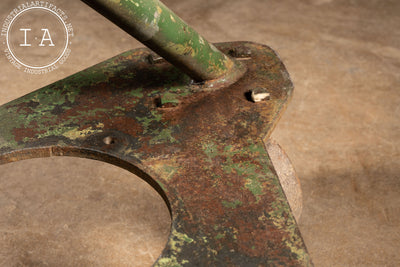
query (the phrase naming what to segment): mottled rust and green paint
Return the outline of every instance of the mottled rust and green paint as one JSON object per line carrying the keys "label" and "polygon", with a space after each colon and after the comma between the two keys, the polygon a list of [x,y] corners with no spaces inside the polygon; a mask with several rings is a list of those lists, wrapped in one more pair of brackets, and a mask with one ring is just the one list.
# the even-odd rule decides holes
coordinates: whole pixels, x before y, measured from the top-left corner
{"label": "mottled rust and green paint", "polygon": [[[238,42],[216,45],[223,51],[234,55],[245,64],[248,71],[235,83],[212,91],[206,85],[190,84],[190,78],[166,62],[151,65],[147,60],[153,53],[146,48],[129,51],[0,107],[0,164],[28,158],[65,155],[91,158],[106,161],[127,169],[139,175],[157,189],[167,202],[172,216],[171,234],[167,246],[154,266],[310,266],[311,262],[300,234],[272,164],[264,148],[263,138],[269,135],[290,98],[293,87],[284,66],[272,50],[262,45]],[[271,95],[268,101],[255,103],[247,99],[248,91],[261,87],[267,88]]]}
{"label": "mottled rust and green paint", "polygon": [[216,79],[234,70],[235,63],[228,57],[211,44],[201,36],[161,2],[157,0],[82,0],[92,7],[150,48],[193,78],[199,81]]}

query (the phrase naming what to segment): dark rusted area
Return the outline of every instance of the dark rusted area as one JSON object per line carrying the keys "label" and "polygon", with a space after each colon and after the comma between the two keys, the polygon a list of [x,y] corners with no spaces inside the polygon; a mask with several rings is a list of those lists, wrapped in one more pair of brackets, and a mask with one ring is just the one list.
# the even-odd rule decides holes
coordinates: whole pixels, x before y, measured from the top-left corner
{"label": "dark rusted area", "polygon": [[[34,92],[0,107],[0,162],[5,163],[35,157],[43,157],[64,155],[92,158],[118,165],[138,174],[149,182],[163,195],[171,210],[172,222],[171,234],[167,246],[154,266],[259,266],[278,265],[285,266],[312,265],[299,231],[270,160],[264,148],[263,138],[269,135],[289,100],[293,89],[289,76],[276,54],[266,46],[244,42],[216,44],[220,50],[235,57],[247,66],[247,72],[235,83],[225,87],[220,84],[196,84],[187,76],[165,61],[149,62],[149,57],[157,57],[149,49],[132,50]],[[270,95],[268,100],[255,103],[249,100],[247,96],[254,88],[265,88]],[[220,88],[214,91],[212,86]]]}

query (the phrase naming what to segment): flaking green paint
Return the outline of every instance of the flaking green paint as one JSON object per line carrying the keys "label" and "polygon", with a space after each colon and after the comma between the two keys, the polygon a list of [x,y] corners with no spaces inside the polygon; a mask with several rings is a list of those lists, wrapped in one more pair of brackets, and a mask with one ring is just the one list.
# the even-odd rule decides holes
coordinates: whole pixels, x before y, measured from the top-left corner
{"label": "flaking green paint", "polygon": [[136,118],[141,124],[144,129],[144,133],[147,134],[147,133],[151,133],[154,131],[159,131],[159,129],[154,127],[150,127],[153,125],[152,124],[158,125],[157,122],[160,122],[162,118],[162,114],[161,114],[154,110],[152,110],[148,116],[142,117],[138,117]]}
{"label": "flaking green paint", "polygon": [[158,259],[154,267],[182,267],[182,265],[178,263],[177,258],[174,256],[173,256],[166,258],[162,258]]}
{"label": "flaking green paint", "polygon": [[170,143],[176,143],[177,141],[172,135],[173,131],[169,128],[165,128],[160,131],[155,131],[152,133],[156,136],[152,138],[149,143],[151,144]]}
{"label": "flaking green paint", "polygon": [[178,95],[174,93],[168,92],[168,91],[162,95],[161,100],[161,104],[164,105],[170,103],[175,104],[179,104],[179,102]]}
{"label": "flaking green paint", "polygon": [[215,157],[219,155],[218,148],[218,147],[215,143],[211,142],[206,142],[202,144],[202,149],[208,158],[207,161],[211,163]]}
{"label": "flaking green paint", "polygon": [[227,208],[233,208],[231,209],[237,208],[237,207],[242,205],[243,204],[242,201],[238,200],[236,200],[232,202],[230,202],[223,200],[222,203],[223,206]]}
{"label": "flaking green paint", "polygon": [[[68,77],[62,81],[59,81],[11,102],[0,108],[0,122],[1,126],[0,133],[4,142],[0,142],[0,148],[11,147],[24,147],[14,141],[13,129],[31,128],[35,125],[37,133],[34,138],[42,138],[52,136],[64,136],[70,139],[74,139],[101,132],[101,128],[94,126],[80,130],[77,124],[83,122],[76,117],[71,117],[62,121],[56,126],[48,127],[47,125],[57,119],[58,115],[54,113],[57,107],[58,112],[65,112],[72,108],[70,105],[75,102],[76,96],[80,94],[82,88],[96,84],[109,81],[110,71],[107,76],[101,67],[93,67]],[[109,109],[99,108],[95,108],[77,112],[82,115],[89,116],[95,116],[109,112]],[[98,65],[109,66],[122,70],[123,66],[117,67],[109,61]],[[114,109],[113,113],[125,114],[117,109]],[[32,138],[24,137],[22,141],[26,142]],[[139,93],[135,92],[135,97],[140,97]],[[3,124],[2,119],[8,120]],[[90,124],[93,122],[89,121],[85,124]],[[22,104],[26,107],[21,109]],[[129,52],[123,54],[129,55]]]}
{"label": "flaking green paint", "polygon": [[187,234],[178,232],[176,229],[173,229],[171,234],[172,236],[172,238],[170,238],[171,243],[170,246],[173,251],[180,251],[182,246],[183,246],[187,243],[191,243],[194,242],[194,239],[190,238]]}
{"label": "flaking green paint", "polygon": [[216,240],[221,239],[225,237],[225,234],[223,233],[218,233],[215,237],[215,239],[218,239]]}
{"label": "flaking green paint", "polygon": [[[260,196],[264,194],[264,190],[263,190],[266,179],[271,173],[271,171],[268,167],[268,163],[264,160],[259,160],[258,162],[242,161],[234,160],[234,158],[248,157],[250,156],[257,159],[268,158],[263,145],[254,143],[252,140],[248,140],[248,147],[235,148],[233,145],[228,145],[220,149],[218,145],[211,141],[206,141],[202,143],[202,149],[206,157],[206,161],[211,163],[215,157],[219,156],[226,159],[225,160],[222,166],[223,170],[228,174],[235,172],[246,180],[245,184],[245,188],[252,192],[258,201]],[[209,168],[207,165],[203,168]]]}
{"label": "flaking green paint", "polygon": [[191,77],[197,80],[209,80],[218,78],[229,72],[235,65],[232,60],[222,53],[213,45],[209,43],[160,1],[156,0],[137,0],[133,1],[127,0],[111,1],[105,0],[85,1],[94,8],[114,22],[140,41],[149,46],[160,55],[180,68]]}
{"label": "flaking green paint", "polygon": [[178,260],[176,255],[178,255],[181,251],[182,247],[183,247],[190,243],[195,242],[194,239],[190,238],[187,234],[178,232],[175,228],[173,228],[169,240],[168,245],[171,250],[171,254],[167,257],[162,257],[156,262],[154,266],[160,267],[181,266],[184,264],[189,264],[191,260],[187,259],[180,259]]}
{"label": "flaking green paint", "polygon": [[130,97],[141,98],[143,97],[143,90],[142,88],[138,88],[136,89],[127,91],[125,94]]}
{"label": "flaking green paint", "polygon": [[164,164],[162,168],[163,178],[163,179],[170,180],[178,170],[178,167],[172,166],[165,164]]}
{"label": "flaking green paint", "polygon": [[[81,130],[73,129],[69,131],[62,133],[62,135],[72,140],[79,138],[85,137],[89,135],[102,132],[102,130],[100,129],[94,129],[91,127],[88,128],[83,130]],[[57,134],[52,134],[55,135],[59,135]]]}

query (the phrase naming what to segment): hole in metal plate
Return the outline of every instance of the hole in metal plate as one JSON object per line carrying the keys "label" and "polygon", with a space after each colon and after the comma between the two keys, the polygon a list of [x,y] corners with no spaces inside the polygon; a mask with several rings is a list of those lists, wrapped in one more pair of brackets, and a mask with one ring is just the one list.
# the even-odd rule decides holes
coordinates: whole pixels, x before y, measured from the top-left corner
{"label": "hole in metal plate", "polygon": [[114,137],[113,139],[111,136],[108,136],[104,138],[103,141],[106,145],[110,145],[115,143]]}
{"label": "hole in metal plate", "polygon": [[54,157],[26,160],[0,166],[0,262],[2,266],[151,266],[161,253],[165,246],[170,232],[171,220],[168,208],[164,200],[150,185],[130,172],[107,163],[87,159],[66,157]]}

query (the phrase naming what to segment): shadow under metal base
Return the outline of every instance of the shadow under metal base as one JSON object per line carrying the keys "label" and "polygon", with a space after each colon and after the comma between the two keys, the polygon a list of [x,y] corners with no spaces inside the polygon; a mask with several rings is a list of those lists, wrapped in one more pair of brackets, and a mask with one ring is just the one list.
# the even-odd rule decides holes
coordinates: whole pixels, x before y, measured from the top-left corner
{"label": "shadow under metal base", "polygon": [[[217,48],[241,61],[247,68],[246,73],[233,84],[224,86],[208,84],[195,84],[185,75],[147,49],[136,49],[124,53],[6,104],[0,107],[0,164],[36,157],[63,156],[84,157],[108,162],[122,167],[140,176],[157,189],[169,206],[172,219],[171,233],[167,244],[154,266],[220,266],[311,265],[310,259],[270,159],[264,148],[263,139],[269,135],[289,100],[293,87],[288,74],[278,56],[268,47],[248,42],[218,43]],[[256,103],[249,100],[248,94],[256,88],[265,88],[270,94],[270,99]]]}

